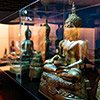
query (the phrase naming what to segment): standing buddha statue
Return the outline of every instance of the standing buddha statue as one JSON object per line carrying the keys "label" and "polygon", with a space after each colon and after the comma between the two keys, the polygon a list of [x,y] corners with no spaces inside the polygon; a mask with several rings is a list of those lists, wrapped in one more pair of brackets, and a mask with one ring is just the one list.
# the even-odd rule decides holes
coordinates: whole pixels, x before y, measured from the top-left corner
{"label": "standing buddha statue", "polygon": [[45,41],[45,59],[48,59],[49,57],[49,51],[50,41],[49,37],[50,31],[50,27],[49,27],[47,18],[46,17],[45,23],[46,24],[42,25],[46,27],[46,32],[45,36],[46,34],[45,38],[46,36]]}

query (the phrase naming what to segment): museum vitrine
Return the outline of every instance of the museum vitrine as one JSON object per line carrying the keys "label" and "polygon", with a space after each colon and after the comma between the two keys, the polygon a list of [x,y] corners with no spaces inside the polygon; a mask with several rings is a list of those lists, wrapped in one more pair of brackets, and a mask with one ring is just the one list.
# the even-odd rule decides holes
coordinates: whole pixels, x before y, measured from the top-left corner
{"label": "museum vitrine", "polygon": [[87,100],[95,98],[94,100],[100,98],[100,93],[99,88],[100,83],[99,78],[100,68],[99,63],[100,65],[100,43],[99,45],[100,37],[100,6],[99,1],[92,2],[85,2],[85,0],[81,2],[76,1],[72,2],[71,0],[37,0],[32,3],[21,9],[17,12],[8,18],[10,20],[3,20],[2,23],[7,23],[6,25],[2,24],[0,28],[5,27],[4,32],[8,38],[5,37],[0,40],[3,44],[6,41],[6,48],[0,44],[3,49],[4,54],[0,55],[1,57],[9,59],[11,67],[10,68],[10,72],[16,74],[27,74],[31,81],[36,78],[40,79],[39,92],[45,96],[50,99],[63,100],[67,99],[68,100]]}

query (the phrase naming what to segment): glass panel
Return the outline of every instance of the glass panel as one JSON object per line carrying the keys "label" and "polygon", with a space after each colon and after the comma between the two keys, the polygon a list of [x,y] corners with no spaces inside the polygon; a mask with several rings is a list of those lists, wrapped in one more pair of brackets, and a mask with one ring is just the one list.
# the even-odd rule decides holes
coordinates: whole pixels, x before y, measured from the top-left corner
{"label": "glass panel", "polygon": [[[57,96],[58,97],[66,99],[72,98],[71,99],[79,98],[77,99],[89,99],[91,100],[95,98],[100,98],[99,96],[100,90],[99,92],[100,79],[99,81],[100,67],[99,68],[100,59],[99,55],[100,49],[100,43],[99,45],[100,38],[99,33],[100,35],[100,6],[99,1],[88,1],[84,0],[80,2],[77,0],[75,2],[75,6],[72,7],[72,0],[47,0],[46,2],[38,0],[23,8],[14,14],[5,19],[0,22],[5,23],[0,26],[2,30],[1,32],[6,34],[1,35],[0,40],[1,42],[4,41],[1,46],[2,47],[0,50],[5,53],[0,55],[0,57],[5,57],[7,52],[8,57],[10,61],[10,71],[16,75],[21,74],[21,79],[27,76],[29,80],[41,79],[40,83],[38,82],[39,87],[38,88],[40,93],[45,94],[44,96],[48,97],[53,99],[53,95],[57,100]],[[39,97],[38,92],[35,96]],[[73,93],[70,89],[74,90]],[[73,72],[75,75],[74,77]],[[82,24],[81,22],[82,19]],[[31,91],[33,94],[32,90]]]}

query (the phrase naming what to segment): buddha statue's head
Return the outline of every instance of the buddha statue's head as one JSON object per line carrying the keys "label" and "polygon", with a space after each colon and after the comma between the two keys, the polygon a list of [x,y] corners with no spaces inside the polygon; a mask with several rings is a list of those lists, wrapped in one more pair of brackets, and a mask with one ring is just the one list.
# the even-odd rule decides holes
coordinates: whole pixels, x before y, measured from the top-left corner
{"label": "buddha statue's head", "polygon": [[69,18],[68,16],[67,20],[65,20],[64,29],[64,36],[67,38],[65,39],[74,38],[77,36],[78,39],[79,35],[79,28],[81,27],[82,21],[80,17],[76,15],[76,12],[74,3],[73,2],[72,9],[72,14],[69,14]]}
{"label": "buddha statue's head", "polygon": [[31,29],[30,31],[29,26],[27,26],[27,31],[26,29],[25,34],[26,40],[29,40],[31,37]]}

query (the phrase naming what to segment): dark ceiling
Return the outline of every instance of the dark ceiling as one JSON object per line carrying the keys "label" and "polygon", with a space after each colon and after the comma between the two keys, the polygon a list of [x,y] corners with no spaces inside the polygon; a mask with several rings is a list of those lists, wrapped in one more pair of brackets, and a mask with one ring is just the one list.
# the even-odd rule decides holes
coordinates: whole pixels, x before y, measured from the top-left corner
{"label": "dark ceiling", "polygon": [[[10,15],[16,11],[17,11],[22,8],[35,1],[37,0],[0,0],[0,23],[1,21],[1,20]],[[73,2],[74,1],[76,6],[78,7],[76,8],[79,8],[92,5],[99,4],[100,2],[100,0],[87,0],[89,1],[85,0],[44,0],[51,3],[55,3],[55,5],[58,1],[61,5],[61,3],[65,3],[68,7],[68,2],[71,1]]]}
{"label": "dark ceiling", "polygon": [[6,17],[16,11],[29,4],[34,1],[36,0],[0,0],[0,20]]}
{"label": "dark ceiling", "polygon": [[0,0],[0,12],[1,10],[6,11],[14,11],[18,10],[23,7],[36,0]]}

